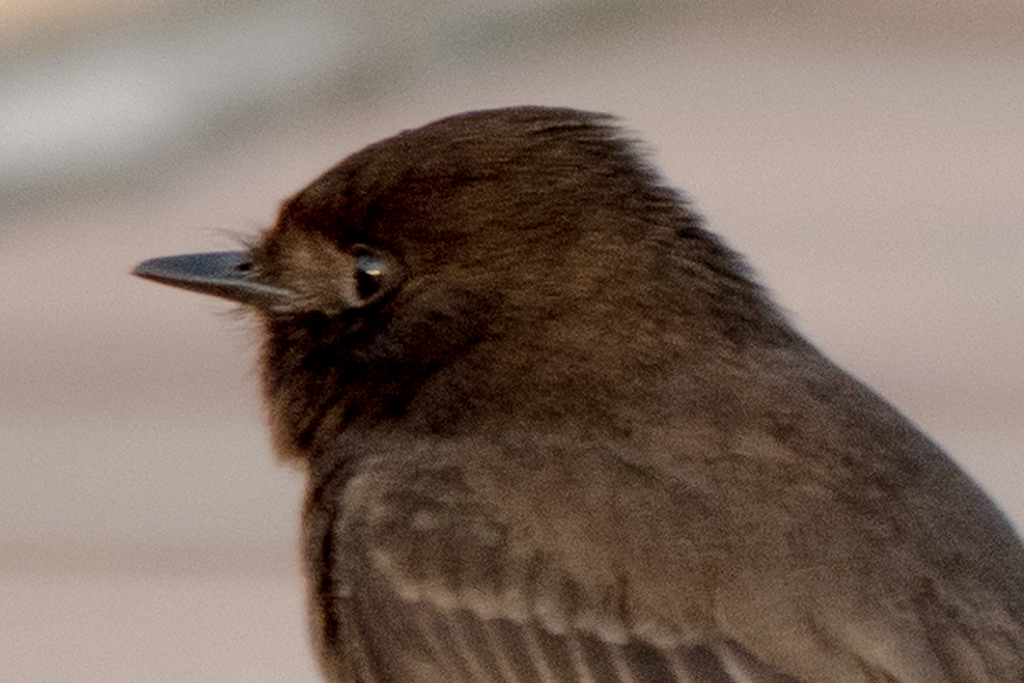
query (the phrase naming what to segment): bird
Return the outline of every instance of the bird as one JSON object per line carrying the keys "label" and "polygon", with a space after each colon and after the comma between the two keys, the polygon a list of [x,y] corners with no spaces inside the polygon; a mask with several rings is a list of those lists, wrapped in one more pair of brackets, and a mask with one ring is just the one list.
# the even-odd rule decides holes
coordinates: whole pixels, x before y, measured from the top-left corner
{"label": "bird", "polygon": [[1012,525],[956,463],[884,399],[829,360],[790,323],[743,259],[707,228],[687,197],[664,180],[639,141],[613,116],[568,108],[524,106],[466,112],[399,133],[350,155],[282,204],[276,223],[242,250],[160,258],[142,262],[134,272],[144,278],[233,301],[254,312],[260,332],[260,375],[275,453],[304,468],[308,482],[302,525],[311,632],[323,675],[331,683],[1007,683],[1024,681],[1024,549]]}

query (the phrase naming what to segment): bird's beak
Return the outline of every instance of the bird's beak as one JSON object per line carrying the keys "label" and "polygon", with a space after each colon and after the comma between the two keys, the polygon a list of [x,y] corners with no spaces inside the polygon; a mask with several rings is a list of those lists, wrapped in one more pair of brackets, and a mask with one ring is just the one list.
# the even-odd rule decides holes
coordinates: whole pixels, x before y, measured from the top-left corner
{"label": "bird's beak", "polygon": [[137,276],[187,290],[216,296],[264,310],[273,310],[285,307],[295,296],[290,290],[269,284],[258,280],[249,253],[242,251],[230,251],[182,255],[150,259],[138,265],[133,272]]}

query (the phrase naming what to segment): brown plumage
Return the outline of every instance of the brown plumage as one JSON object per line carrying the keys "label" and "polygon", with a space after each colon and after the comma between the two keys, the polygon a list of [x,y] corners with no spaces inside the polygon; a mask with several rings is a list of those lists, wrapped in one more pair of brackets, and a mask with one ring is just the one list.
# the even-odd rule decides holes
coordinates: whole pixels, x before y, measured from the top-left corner
{"label": "brown plumage", "polygon": [[243,302],[257,311],[263,325],[262,377],[277,451],[308,466],[309,490],[304,526],[313,629],[326,678],[337,682],[852,683],[1018,683],[1024,679],[1024,549],[994,505],[941,451],[884,401],[832,364],[788,325],[736,255],[708,232],[680,196],[665,185],[607,117],[565,109],[518,108],[463,114],[387,139],[349,157],[284,204],[277,223],[250,252],[155,259],[138,267],[141,276]]}

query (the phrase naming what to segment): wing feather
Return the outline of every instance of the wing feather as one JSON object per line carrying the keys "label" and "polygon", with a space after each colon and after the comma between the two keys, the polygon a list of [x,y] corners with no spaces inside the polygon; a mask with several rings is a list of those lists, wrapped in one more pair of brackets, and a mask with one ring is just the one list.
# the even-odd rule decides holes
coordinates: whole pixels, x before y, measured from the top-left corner
{"label": "wing feather", "polygon": [[[864,612],[865,597],[838,585],[833,599],[822,577],[805,586],[795,579],[780,584],[716,584],[693,572],[693,562],[662,583],[638,555],[621,565],[600,559],[601,543],[620,542],[624,531],[612,530],[601,519],[588,527],[587,514],[602,514],[598,505],[567,521],[576,530],[597,529],[585,543],[538,536],[500,511],[501,505],[468,484],[465,477],[438,457],[431,469],[373,470],[325,481],[316,487],[306,511],[313,612],[329,679],[341,683],[949,683],[1020,680],[1023,633],[994,602],[987,613],[963,604],[952,617],[933,606],[896,605],[891,613]],[[662,550],[648,538],[631,546],[660,557]],[[690,599],[715,600],[715,611],[710,618],[707,606],[689,604]],[[623,524],[640,536],[649,530],[628,518]],[[757,591],[774,589],[783,591],[760,601]],[[593,566],[586,554],[599,553]]]}

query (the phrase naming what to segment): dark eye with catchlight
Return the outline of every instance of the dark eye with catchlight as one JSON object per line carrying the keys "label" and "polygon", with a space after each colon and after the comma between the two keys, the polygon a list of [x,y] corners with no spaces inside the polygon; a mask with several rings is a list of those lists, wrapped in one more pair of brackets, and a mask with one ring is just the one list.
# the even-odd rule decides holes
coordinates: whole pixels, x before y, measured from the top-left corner
{"label": "dark eye with catchlight", "polygon": [[363,304],[369,303],[383,291],[388,273],[388,263],[385,258],[366,249],[361,249],[356,252],[355,267],[355,289],[357,295]]}

